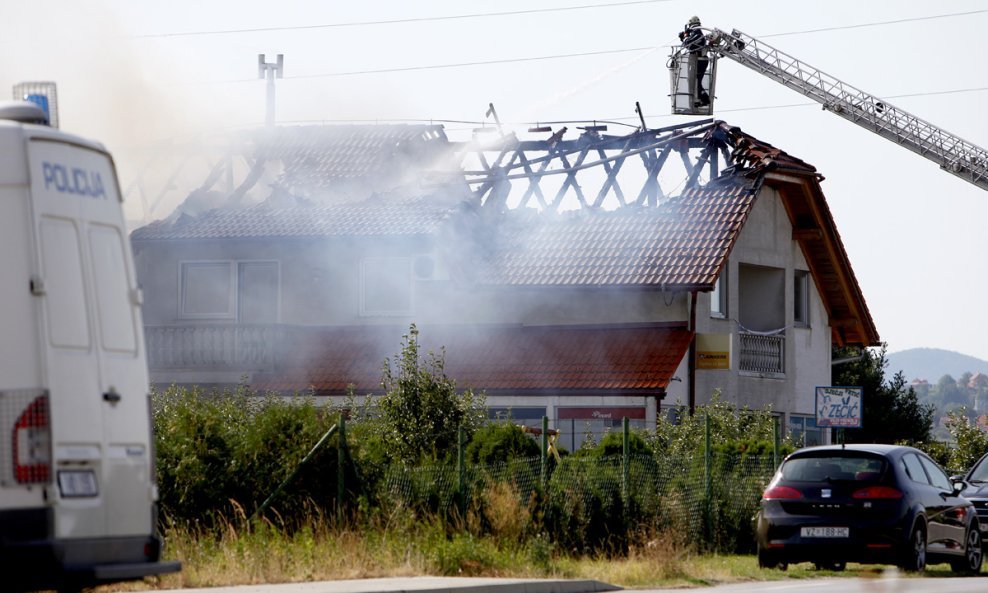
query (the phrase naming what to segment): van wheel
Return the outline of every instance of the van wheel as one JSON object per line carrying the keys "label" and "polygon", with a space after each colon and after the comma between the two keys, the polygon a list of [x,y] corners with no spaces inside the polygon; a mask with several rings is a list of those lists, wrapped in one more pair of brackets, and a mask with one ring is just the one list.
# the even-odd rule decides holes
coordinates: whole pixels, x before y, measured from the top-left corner
{"label": "van wheel", "polygon": [[962,574],[976,574],[980,572],[983,559],[982,539],[979,526],[975,521],[969,528],[965,544],[965,549],[963,558],[953,560],[951,564],[954,572]]}
{"label": "van wheel", "polygon": [[900,567],[907,572],[924,572],[926,565],[926,534],[923,524],[917,523],[913,528],[909,539],[903,551],[902,557],[900,561]]}

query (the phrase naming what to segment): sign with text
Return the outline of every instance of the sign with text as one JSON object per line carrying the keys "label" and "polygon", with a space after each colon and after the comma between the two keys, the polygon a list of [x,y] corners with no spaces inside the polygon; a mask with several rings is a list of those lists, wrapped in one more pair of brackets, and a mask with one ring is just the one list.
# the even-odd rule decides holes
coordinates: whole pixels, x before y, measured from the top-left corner
{"label": "sign with text", "polygon": [[816,419],[818,427],[860,428],[862,424],[862,387],[834,386],[817,386],[816,391]]}
{"label": "sign with text", "polygon": [[696,368],[707,370],[730,370],[731,334],[696,334]]}

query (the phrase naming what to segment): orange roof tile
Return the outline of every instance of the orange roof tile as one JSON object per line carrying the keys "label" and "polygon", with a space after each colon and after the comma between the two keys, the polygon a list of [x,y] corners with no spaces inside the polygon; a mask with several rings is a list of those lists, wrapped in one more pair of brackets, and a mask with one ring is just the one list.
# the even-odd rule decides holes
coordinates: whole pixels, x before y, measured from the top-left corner
{"label": "orange roof tile", "polygon": [[[445,350],[445,372],[462,389],[518,392],[555,391],[656,393],[666,387],[687,351],[693,333],[678,326],[597,327],[439,326],[420,330],[421,352]],[[326,394],[342,394],[352,384],[358,395],[382,392],[381,379],[384,360],[400,354],[402,328],[346,327],[342,328],[298,328],[298,334],[285,342],[297,356],[279,372],[256,377],[253,383],[256,388],[283,391],[302,391],[310,389]]]}

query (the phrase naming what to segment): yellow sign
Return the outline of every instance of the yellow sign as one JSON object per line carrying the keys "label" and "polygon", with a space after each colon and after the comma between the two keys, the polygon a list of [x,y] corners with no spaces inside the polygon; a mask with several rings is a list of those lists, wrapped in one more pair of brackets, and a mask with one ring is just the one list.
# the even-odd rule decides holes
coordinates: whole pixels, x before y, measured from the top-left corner
{"label": "yellow sign", "polygon": [[695,335],[696,345],[696,368],[707,370],[727,370],[731,368],[730,362],[731,340],[730,334],[699,334]]}

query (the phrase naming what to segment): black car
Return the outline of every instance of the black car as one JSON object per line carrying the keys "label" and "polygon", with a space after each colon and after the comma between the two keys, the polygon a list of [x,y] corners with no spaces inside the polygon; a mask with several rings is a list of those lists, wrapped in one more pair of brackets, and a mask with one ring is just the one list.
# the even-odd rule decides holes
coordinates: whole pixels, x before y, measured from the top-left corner
{"label": "black car", "polygon": [[988,453],[978,460],[964,476],[952,478],[963,482],[964,489],[961,494],[973,503],[976,510],[983,535],[988,531]]}
{"label": "black car", "polygon": [[941,468],[923,452],[911,447],[886,445],[855,444],[805,448],[794,452],[785,459],[764,493],[756,519],[756,534],[759,566],[786,568],[789,563],[812,562],[819,568],[843,569],[847,562],[895,564],[908,571],[923,571],[927,564],[949,562],[956,573],[973,574],[980,572],[982,561],[982,541],[978,518],[971,502],[960,495],[961,485],[955,486]]}

